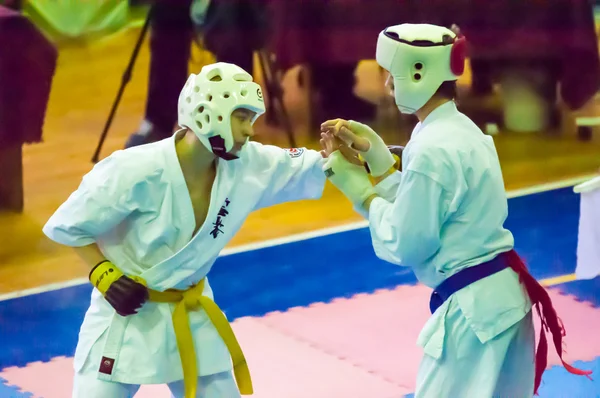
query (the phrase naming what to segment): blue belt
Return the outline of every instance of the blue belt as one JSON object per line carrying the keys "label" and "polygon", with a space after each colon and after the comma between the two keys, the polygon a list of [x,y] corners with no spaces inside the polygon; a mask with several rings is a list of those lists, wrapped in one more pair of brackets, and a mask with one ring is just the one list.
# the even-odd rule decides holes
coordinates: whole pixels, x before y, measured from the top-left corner
{"label": "blue belt", "polygon": [[502,253],[492,260],[475,266],[464,269],[453,275],[440,284],[431,294],[430,303],[430,310],[432,314],[454,293],[475,282],[510,267],[506,258]]}

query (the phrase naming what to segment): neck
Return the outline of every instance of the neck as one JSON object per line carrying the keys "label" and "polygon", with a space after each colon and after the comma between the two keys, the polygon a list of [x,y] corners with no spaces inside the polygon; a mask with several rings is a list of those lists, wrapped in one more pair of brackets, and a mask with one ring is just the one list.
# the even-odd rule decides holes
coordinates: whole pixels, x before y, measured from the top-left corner
{"label": "neck", "polygon": [[181,137],[176,137],[176,151],[183,173],[185,177],[198,177],[213,170],[216,159],[215,155],[201,143],[194,133],[190,130],[186,130]]}
{"label": "neck", "polygon": [[415,113],[420,122],[423,122],[430,113],[440,106],[452,100],[442,97],[438,97],[434,96],[421,108],[417,111]]}

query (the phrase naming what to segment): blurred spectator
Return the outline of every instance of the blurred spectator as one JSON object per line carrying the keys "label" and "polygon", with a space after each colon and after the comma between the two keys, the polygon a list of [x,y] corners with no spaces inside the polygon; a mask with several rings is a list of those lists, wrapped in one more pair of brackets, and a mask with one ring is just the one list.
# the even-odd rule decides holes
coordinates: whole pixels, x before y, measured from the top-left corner
{"label": "blurred spectator", "polygon": [[0,0],[0,5],[14,10],[19,11],[22,9],[22,0]]}
{"label": "blurred spectator", "polygon": [[[349,112],[356,100],[344,106],[344,101],[355,97],[348,91],[352,89],[351,72],[359,60],[374,58],[377,34],[386,26],[404,23],[430,23],[443,26],[460,25],[470,44],[470,56],[473,75],[473,92],[475,96],[492,93],[493,83],[501,83],[508,99],[504,104],[505,123],[516,129],[525,131],[559,125],[558,98],[571,109],[578,109],[594,96],[600,86],[600,66],[592,5],[589,0],[517,1],[427,0],[338,0],[318,1],[272,0],[274,32],[271,36],[271,44],[281,66],[286,69],[297,65],[309,65],[313,71],[314,88],[323,95],[322,104],[314,104],[314,112],[322,112],[330,106],[338,107],[334,113]],[[472,103],[476,109],[481,101],[477,98]],[[528,101],[515,101],[528,97]],[[525,102],[530,109],[522,108]]]}
{"label": "blurred spectator", "polygon": [[[188,65],[194,33],[200,33],[204,47],[213,53],[219,61],[234,63],[253,74],[253,52],[263,46],[267,30],[266,17],[261,0],[196,0],[192,9],[193,0],[156,0],[151,2],[150,47],[151,54],[149,82],[145,116],[138,131],[129,137],[125,147],[131,147],[162,139],[171,135],[177,122],[177,101],[180,91],[188,77]],[[131,0],[135,4],[146,3],[148,0]],[[192,18],[197,22],[196,26]]]}

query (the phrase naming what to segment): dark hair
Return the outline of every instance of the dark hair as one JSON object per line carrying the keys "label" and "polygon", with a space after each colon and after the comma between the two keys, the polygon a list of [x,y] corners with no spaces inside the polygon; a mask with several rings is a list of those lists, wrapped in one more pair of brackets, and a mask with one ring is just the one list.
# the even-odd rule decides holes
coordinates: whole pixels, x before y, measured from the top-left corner
{"label": "dark hair", "polygon": [[452,100],[456,99],[457,95],[457,82],[455,81],[444,81],[440,86],[435,93],[434,96],[439,96],[447,99]]}

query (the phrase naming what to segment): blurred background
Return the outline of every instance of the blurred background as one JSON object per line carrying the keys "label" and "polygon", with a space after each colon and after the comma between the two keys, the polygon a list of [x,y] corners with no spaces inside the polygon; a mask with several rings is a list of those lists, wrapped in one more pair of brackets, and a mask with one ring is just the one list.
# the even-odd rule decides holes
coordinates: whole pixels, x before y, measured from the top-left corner
{"label": "blurred background", "polygon": [[[176,101],[189,73],[198,73],[203,65],[217,61],[233,62],[249,71],[264,86],[269,111],[256,122],[257,141],[281,146],[318,148],[319,124],[326,119],[339,117],[367,122],[390,144],[405,144],[417,119],[400,114],[383,87],[386,76],[374,60],[377,35],[386,26],[407,22],[458,25],[469,41],[468,69],[459,82],[458,107],[496,141],[508,190],[593,174],[600,168],[600,65],[598,43],[600,1],[584,0],[401,0],[87,0],[0,0],[0,295],[88,276],[72,251],[54,244],[42,235],[41,228],[49,217],[78,185],[82,176],[92,168],[96,151],[99,160],[135,141],[152,141],[170,136],[176,127]],[[359,221],[349,202],[328,184],[322,200],[282,205],[254,213],[231,243],[231,247]],[[123,92],[104,140],[100,138],[119,92]]]}
{"label": "blurred background", "polygon": [[[49,267],[48,262],[73,263],[71,251],[54,246],[42,236],[41,227],[93,166],[92,160],[129,63],[135,62],[99,155],[99,159],[124,146],[133,134],[143,134],[151,140],[169,136],[176,127],[176,100],[189,73],[196,73],[206,64],[217,60],[236,63],[249,71],[265,88],[269,112],[257,122],[258,141],[283,146],[318,147],[319,123],[331,117],[353,118],[371,124],[391,145],[407,142],[416,118],[401,115],[384,89],[385,75],[374,60],[377,35],[385,26],[407,22],[424,22],[450,26],[456,23],[469,40],[469,68],[459,82],[459,108],[496,139],[508,190],[594,172],[600,165],[600,109],[596,98],[600,83],[600,69],[597,32],[597,4],[588,0],[517,1],[413,0],[346,0],[314,1],[281,0],[29,1],[3,0],[0,17],[0,122],[0,204],[5,211],[0,214],[0,292],[84,274],[78,266]],[[358,219],[345,199],[329,186],[322,201],[287,205],[262,211],[251,218],[232,244],[245,243],[338,224]],[[33,267],[36,280],[23,276],[23,267]],[[150,14],[148,31],[142,29]],[[141,37],[138,55],[132,56]]]}

